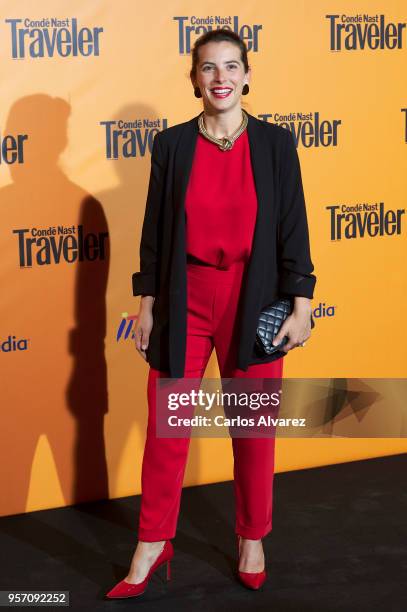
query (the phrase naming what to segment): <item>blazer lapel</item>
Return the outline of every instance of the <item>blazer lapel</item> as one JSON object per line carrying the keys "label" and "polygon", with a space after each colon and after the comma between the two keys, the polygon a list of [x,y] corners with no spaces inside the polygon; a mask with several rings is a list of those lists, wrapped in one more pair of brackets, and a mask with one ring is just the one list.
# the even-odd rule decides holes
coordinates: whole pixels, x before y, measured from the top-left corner
{"label": "blazer lapel", "polygon": [[186,246],[185,223],[185,199],[193,162],[198,133],[197,116],[185,123],[185,124],[175,148],[174,171],[173,183],[174,231],[173,255],[170,280],[170,293],[178,293],[184,284],[183,279],[186,274]]}
{"label": "blazer lapel", "polygon": [[186,191],[189,181],[194,155],[198,133],[197,116],[186,122],[176,145],[175,151],[173,185],[173,205],[174,209],[172,255],[170,269],[169,292],[169,310],[171,324],[169,328],[169,349],[171,376],[180,377],[184,376],[186,346],[187,312],[187,282],[186,259],[185,206]]}
{"label": "blazer lapel", "polygon": [[254,344],[259,315],[263,305],[264,290],[267,282],[265,275],[265,259],[264,254],[268,244],[273,240],[273,227],[276,209],[273,194],[273,170],[271,150],[267,137],[267,131],[258,119],[249,114],[248,131],[252,167],[258,202],[256,222],[253,239],[251,253],[242,289],[241,304],[238,323],[240,331],[239,335],[238,362],[245,367],[248,365]]}
{"label": "blazer lapel", "polygon": [[199,133],[197,120],[199,115],[185,123],[176,147],[175,153],[174,174],[174,202],[176,209],[184,208],[184,204],[186,191],[189,181],[196,145],[198,133]]}
{"label": "blazer lapel", "polygon": [[274,218],[273,209],[274,202],[273,193],[273,178],[271,152],[271,147],[268,146],[266,131],[259,120],[249,114],[248,130],[248,134],[253,175],[256,189],[258,206],[255,229],[252,247],[251,265],[256,264],[260,261],[261,254],[266,242],[270,237],[269,233],[271,229],[270,221]]}

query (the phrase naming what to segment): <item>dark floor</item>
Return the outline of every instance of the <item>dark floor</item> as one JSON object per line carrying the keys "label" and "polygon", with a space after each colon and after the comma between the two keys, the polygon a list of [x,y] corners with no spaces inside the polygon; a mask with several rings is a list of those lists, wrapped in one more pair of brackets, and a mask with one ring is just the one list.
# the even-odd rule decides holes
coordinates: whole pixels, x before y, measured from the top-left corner
{"label": "dark floor", "polygon": [[261,591],[248,591],[234,577],[236,562],[234,531],[233,487],[231,482],[184,489],[177,536],[174,540],[175,556],[172,565],[172,580],[167,584],[164,579],[164,569],[154,576],[145,594],[136,599],[113,601],[103,599],[105,592],[125,575],[137,540],[136,531],[140,497],[131,497],[0,518],[0,590],[23,589],[70,590],[71,609],[96,610],[138,609],[147,611],[182,610],[194,612],[220,610],[224,611],[321,612],[407,612],[407,455],[397,455],[275,475],[274,489],[273,530],[264,540],[268,578]]}

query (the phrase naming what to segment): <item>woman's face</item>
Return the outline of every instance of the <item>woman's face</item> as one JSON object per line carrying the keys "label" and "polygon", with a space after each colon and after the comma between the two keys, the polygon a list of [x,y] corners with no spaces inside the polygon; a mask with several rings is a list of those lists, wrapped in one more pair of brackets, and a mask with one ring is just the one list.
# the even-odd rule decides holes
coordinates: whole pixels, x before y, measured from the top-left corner
{"label": "woman's face", "polygon": [[205,110],[224,112],[240,104],[240,99],[243,86],[250,81],[250,70],[245,74],[243,62],[240,57],[240,50],[238,46],[225,40],[221,42],[209,42],[198,49],[199,59],[196,70],[196,80],[192,85],[198,86],[201,92]]}

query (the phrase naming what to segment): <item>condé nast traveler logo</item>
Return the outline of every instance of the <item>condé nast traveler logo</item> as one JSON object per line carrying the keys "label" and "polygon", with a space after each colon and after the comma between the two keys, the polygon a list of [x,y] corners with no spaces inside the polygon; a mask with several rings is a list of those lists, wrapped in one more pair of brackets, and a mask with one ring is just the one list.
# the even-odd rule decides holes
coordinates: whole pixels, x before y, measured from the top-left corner
{"label": "cond\u00e9 nast traveler logo", "polygon": [[306,148],[313,147],[325,147],[338,146],[338,140],[339,128],[342,123],[342,119],[329,118],[321,117],[319,111],[299,112],[281,113],[277,112],[269,113],[262,113],[257,115],[260,120],[269,121],[279,126],[290,130],[293,136],[296,146],[300,144]]}
{"label": "cond\u00e9 nast traveler logo", "polygon": [[164,118],[151,119],[142,118],[131,120],[113,120],[99,121],[104,130],[106,158],[114,160],[121,158],[144,157],[147,151],[151,153],[153,145],[153,140],[157,132],[168,128],[168,120]]}
{"label": "cond\u00e9 nast traveler logo", "polygon": [[208,31],[224,28],[228,29],[236,33],[246,44],[248,51],[259,52],[259,34],[263,26],[259,24],[243,24],[239,22],[239,16],[225,16],[217,15],[215,16],[174,16],[173,20],[177,22],[178,28],[178,48],[180,54],[187,54],[191,52],[191,48],[195,39]]}
{"label": "cond\u00e9 nast traveler logo", "polygon": [[64,58],[81,56],[85,57],[92,56],[100,56],[100,38],[104,27],[92,27],[80,26],[76,17],[60,19],[55,17],[36,20],[28,18],[11,18],[5,19],[5,23],[9,25],[11,54],[12,59],[41,58],[58,56]]}
{"label": "cond\u00e9 nast traveler logo", "polygon": [[383,14],[373,14],[362,13],[353,15],[343,14],[329,14],[325,16],[329,23],[329,30],[330,50],[334,51],[381,50],[396,50],[401,49],[405,46],[406,36],[406,22],[386,21],[386,16]]}
{"label": "cond\u00e9 nast traveler logo", "polygon": [[40,266],[54,264],[58,264],[62,262],[69,263],[86,261],[105,260],[108,238],[108,232],[84,232],[84,225],[60,226],[46,228],[23,228],[11,230],[17,237],[19,263],[20,267],[31,267],[35,265]]}
{"label": "cond\u00e9 nast traveler logo", "polygon": [[338,204],[327,206],[326,209],[329,213],[330,235],[330,239],[337,241],[344,239],[355,239],[357,238],[400,235],[402,231],[402,223],[404,219],[405,212],[404,208],[384,210],[384,202],[377,202],[375,203],[359,203],[354,205],[342,204]]}

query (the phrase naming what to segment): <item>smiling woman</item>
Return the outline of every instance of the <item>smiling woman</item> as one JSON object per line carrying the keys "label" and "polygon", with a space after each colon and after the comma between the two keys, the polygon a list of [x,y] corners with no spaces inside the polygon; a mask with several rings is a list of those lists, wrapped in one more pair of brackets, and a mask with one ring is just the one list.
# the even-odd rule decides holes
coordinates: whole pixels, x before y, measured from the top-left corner
{"label": "smiling woman", "polygon": [[[316,280],[310,255],[307,221],[298,155],[290,131],[255,117],[242,108],[242,95],[248,95],[251,76],[246,44],[233,31],[220,29],[208,32],[196,40],[192,53],[191,81],[195,96],[202,99],[203,111],[189,120],[163,130],[154,137],[150,179],[140,245],[140,270],[132,275],[133,294],[142,296],[134,334],[136,350],[150,365],[147,383],[148,423],[142,470],[142,493],[137,546],[127,576],[107,594],[108,598],[132,597],[144,593],[152,573],[165,562],[169,565],[174,553],[171,540],[176,534],[183,478],[189,447],[189,431],[179,436],[159,437],[163,414],[157,388],[161,378],[191,378],[201,382],[214,347],[222,379],[273,379],[278,386],[282,377],[283,359],[288,351],[304,344],[311,332],[311,301]],[[254,437],[232,436],[236,510],[235,531],[240,540],[237,577],[246,587],[257,589],[264,583],[266,576],[262,539],[271,531],[275,440],[273,434],[261,435],[256,429]],[[277,333],[288,339],[283,349],[266,358],[255,353],[255,336],[262,309],[284,295],[292,297],[294,308]]]}
{"label": "smiling woman", "polygon": [[[230,36],[222,37],[222,32],[213,42],[207,33],[208,42],[201,44],[203,37],[197,40],[192,53],[193,64],[190,73],[190,77],[194,87],[195,96],[203,98],[205,109],[205,118],[211,131],[216,137],[216,126],[221,122],[219,111],[228,109],[228,122],[241,120],[240,96],[248,94],[251,71],[248,61],[246,48],[243,42],[235,34],[235,44],[230,44]],[[225,108],[225,105],[212,107],[215,100],[228,100],[229,104]],[[215,121],[210,118],[214,113],[218,116]]]}

